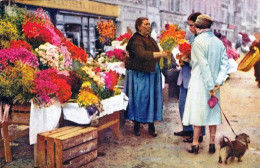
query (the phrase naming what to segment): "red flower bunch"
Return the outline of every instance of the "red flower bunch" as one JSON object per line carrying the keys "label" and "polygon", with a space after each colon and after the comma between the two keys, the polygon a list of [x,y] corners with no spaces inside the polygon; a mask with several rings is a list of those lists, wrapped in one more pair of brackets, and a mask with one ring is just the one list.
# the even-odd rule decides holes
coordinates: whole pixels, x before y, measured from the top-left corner
{"label": "red flower bunch", "polygon": [[126,54],[125,50],[119,49],[113,49],[115,50],[107,51],[106,53],[107,57],[108,55],[110,60],[111,59],[114,57],[119,60],[122,61],[124,61],[126,58]]}
{"label": "red flower bunch", "polygon": [[121,41],[123,41],[125,39],[129,40],[131,37],[132,36],[128,33],[124,33],[126,34],[120,35],[120,36],[116,38],[116,40]]}
{"label": "red flower bunch", "polygon": [[44,25],[42,26],[46,25],[44,26],[54,27],[53,23],[52,23],[50,18],[44,11],[42,8],[38,8],[36,11],[28,14],[25,19],[25,22],[33,22],[38,24],[39,25]]}
{"label": "red flower bunch", "polygon": [[69,74],[68,75],[60,74],[59,72],[59,76],[61,79],[65,79],[70,86],[71,86],[71,90],[76,90],[79,86],[80,78],[76,73],[75,71],[69,71]]}
{"label": "red flower bunch", "polygon": [[22,25],[22,27],[24,31],[24,33],[27,38],[35,40],[43,43],[48,42],[56,46],[60,46],[61,44],[61,38],[56,34],[55,29],[47,25],[43,25],[33,22],[28,21]]}
{"label": "red flower bunch", "polygon": [[24,48],[28,50],[28,51],[32,51],[32,49],[31,45],[26,42],[27,41],[20,40],[14,41],[12,40],[10,44],[10,48]]}
{"label": "red flower bunch", "polygon": [[4,49],[0,50],[0,71],[4,69],[9,63],[13,63],[17,60],[20,60],[22,63],[33,66],[34,67],[38,67],[39,65],[39,63],[36,56],[26,49],[24,48],[12,48],[8,49]]}
{"label": "red flower bunch", "polygon": [[110,71],[105,73],[105,83],[106,89],[111,90],[113,90],[116,85],[117,85],[118,79],[118,74],[114,71],[110,70]]}
{"label": "red flower bunch", "polygon": [[61,103],[63,103],[69,100],[71,96],[71,87],[64,79],[60,78],[58,74],[58,70],[54,69],[46,69],[48,70],[43,70],[36,73],[36,78],[33,80],[34,84],[34,93],[41,98],[41,100],[47,104],[50,103],[50,99],[53,97],[57,97]]}
{"label": "red flower bunch", "polygon": [[66,46],[68,50],[71,54],[71,57],[76,60],[81,61],[79,62],[86,63],[87,61],[88,55],[85,51],[85,50],[79,47],[78,47],[71,42],[70,41],[66,41]]}
{"label": "red flower bunch", "polygon": [[191,52],[191,47],[189,43],[183,42],[185,43],[179,44],[179,49],[181,53],[185,55],[189,55]]}

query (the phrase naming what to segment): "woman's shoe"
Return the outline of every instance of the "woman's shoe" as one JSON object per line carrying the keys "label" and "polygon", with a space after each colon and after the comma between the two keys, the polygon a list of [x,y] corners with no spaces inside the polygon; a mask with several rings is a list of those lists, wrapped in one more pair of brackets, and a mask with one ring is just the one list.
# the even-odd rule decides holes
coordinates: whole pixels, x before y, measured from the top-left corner
{"label": "woman's shoe", "polygon": [[210,154],[214,154],[216,150],[215,148],[215,144],[209,144],[209,152]]}
{"label": "woman's shoe", "polygon": [[149,123],[148,130],[149,134],[153,136],[153,137],[157,137],[157,133],[155,132],[155,128],[154,123]]}
{"label": "woman's shoe", "polygon": [[199,149],[199,145],[193,145],[192,144],[191,149],[186,150],[190,153],[198,154]]}
{"label": "woman's shoe", "polygon": [[141,135],[140,130],[140,123],[136,121],[134,121],[134,133],[136,136],[140,136]]}

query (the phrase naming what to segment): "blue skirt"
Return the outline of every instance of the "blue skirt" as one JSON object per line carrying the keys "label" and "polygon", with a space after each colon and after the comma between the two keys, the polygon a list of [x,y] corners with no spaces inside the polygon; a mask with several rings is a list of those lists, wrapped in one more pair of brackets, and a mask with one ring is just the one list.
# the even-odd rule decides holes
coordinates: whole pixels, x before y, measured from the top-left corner
{"label": "blue skirt", "polygon": [[155,72],[148,73],[132,70],[126,70],[125,86],[124,91],[127,96],[128,96],[129,100],[127,110],[127,119],[137,121],[143,123],[151,123],[155,121],[162,121],[163,117],[162,118],[163,106],[162,87],[162,83],[161,72],[158,64],[156,64]]}

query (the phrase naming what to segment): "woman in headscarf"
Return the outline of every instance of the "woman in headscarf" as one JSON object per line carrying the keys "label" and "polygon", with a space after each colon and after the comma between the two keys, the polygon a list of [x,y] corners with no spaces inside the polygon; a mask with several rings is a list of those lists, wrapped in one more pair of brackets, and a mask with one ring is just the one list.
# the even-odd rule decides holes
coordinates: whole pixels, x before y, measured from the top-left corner
{"label": "woman in headscarf", "polygon": [[140,136],[140,123],[149,123],[148,132],[154,137],[158,136],[155,130],[154,121],[161,121],[162,119],[163,102],[162,95],[162,84],[161,73],[160,68],[158,63],[161,58],[166,57],[164,58],[170,57],[170,52],[160,51],[158,46],[154,39],[149,35],[151,26],[149,21],[146,17],[141,17],[136,20],[135,25],[136,31],[131,38],[128,43],[126,49],[129,53],[129,56],[126,61],[125,65],[126,69],[125,92],[129,98],[129,102],[127,110],[127,119],[134,121],[134,132],[136,136]]}
{"label": "woman in headscarf", "polygon": [[216,106],[211,109],[208,104],[208,100],[210,99],[211,95],[215,95],[219,99],[220,97],[219,88],[224,82],[229,66],[228,59],[225,48],[223,44],[214,34],[210,29],[212,23],[212,19],[207,15],[202,15],[198,16],[195,22],[197,36],[192,44],[191,51],[191,59],[190,63],[191,67],[191,75],[185,107],[183,119],[183,125],[193,125],[193,140],[191,148],[187,152],[198,154],[199,148],[199,144],[198,140],[200,135],[202,126],[209,126],[210,136],[209,153],[215,153],[215,136],[218,123],[221,124],[221,113],[220,106]]}

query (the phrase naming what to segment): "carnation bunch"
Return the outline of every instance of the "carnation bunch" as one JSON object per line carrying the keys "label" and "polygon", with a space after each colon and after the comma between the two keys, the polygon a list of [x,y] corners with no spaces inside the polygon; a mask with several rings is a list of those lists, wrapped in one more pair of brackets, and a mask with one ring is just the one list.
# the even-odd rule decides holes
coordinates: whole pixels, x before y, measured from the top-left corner
{"label": "carnation bunch", "polygon": [[114,88],[117,84],[119,76],[118,75],[115,71],[111,71],[110,69],[110,71],[105,73],[105,83],[106,89],[111,90],[115,89]]}
{"label": "carnation bunch", "polygon": [[184,54],[185,55],[190,55],[191,53],[191,47],[189,43],[185,42],[179,45],[179,49],[180,53]]}
{"label": "carnation bunch", "polygon": [[28,50],[28,51],[32,51],[32,46],[25,41],[24,40],[20,40],[14,41],[12,40],[10,44],[10,48],[24,48]]}
{"label": "carnation bunch", "polygon": [[37,42],[40,44],[42,44],[48,42],[54,45],[59,46],[61,45],[61,39],[56,33],[53,27],[51,27],[48,25],[44,25],[37,23],[29,21],[28,21],[24,23],[22,27],[25,35],[29,40],[34,40],[30,43]]}
{"label": "carnation bunch", "polygon": [[113,49],[115,50],[107,51],[106,53],[107,57],[108,55],[110,60],[111,60],[115,59],[119,61],[125,61],[126,57],[126,51],[121,49]]}
{"label": "carnation bunch", "polygon": [[88,55],[85,50],[79,47],[78,47],[71,42],[70,41],[66,41],[65,46],[66,44],[67,50],[71,53],[71,57],[76,60],[81,62],[82,63],[86,63],[88,58]]}
{"label": "carnation bunch", "polygon": [[191,47],[189,43],[185,42],[184,43],[179,45],[179,48],[180,54],[177,55],[177,59],[179,60],[179,64],[182,65],[184,65],[184,62],[189,63],[191,58]]}
{"label": "carnation bunch", "polygon": [[121,43],[120,45],[123,45],[129,41],[131,37],[131,34],[127,33],[126,33],[122,35],[121,35],[115,39],[122,42]]}
{"label": "carnation bunch", "polygon": [[66,47],[58,47],[49,43],[45,43],[45,44],[39,46],[39,48],[36,48],[35,51],[37,52],[39,59],[42,64],[42,65],[46,66],[50,68],[56,68],[59,70],[71,69],[72,63],[72,61],[70,57],[70,53],[67,51]]}
{"label": "carnation bunch", "polygon": [[10,65],[10,63],[14,63],[15,61],[20,60],[22,63],[30,65],[34,67],[38,67],[39,65],[38,61],[36,56],[26,49],[24,48],[12,48],[8,49],[4,49],[0,50],[0,72],[5,69],[6,66]]}
{"label": "carnation bunch", "polygon": [[35,93],[37,98],[35,98],[41,101],[35,101],[40,103],[40,104],[44,103],[47,105],[49,105],[50,101],[51,98],[56,97],[58,98],[61,103],[63,103],[67,101],[71,98],[71,86],[63,79],[58,75],[58,70],[52,68],[52,69],[43,70],[38,72],[37,73],[35,79],[33,80],[34,86],[34,93]]}

